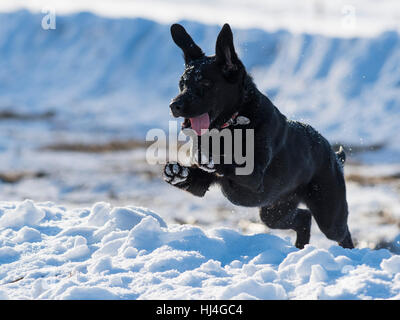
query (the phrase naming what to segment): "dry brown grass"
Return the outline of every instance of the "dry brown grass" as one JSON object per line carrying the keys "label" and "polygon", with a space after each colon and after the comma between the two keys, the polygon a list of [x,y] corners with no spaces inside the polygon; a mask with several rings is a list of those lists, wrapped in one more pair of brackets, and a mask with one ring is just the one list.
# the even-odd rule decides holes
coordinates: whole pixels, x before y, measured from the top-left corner
{"label": "dry brown grass", "polygon": [[346,181],[354,182],[363,186],[368,185],[370,186],[380,184],[396,183],[400,183],[400,173],[394,173],[396,174],[381,176],[367,176],[359,174],[350,174],[346,175]]}
{"label": "dry brown grass", "polygon": [[51,145],[45,146],[41,148],[42,150],[61,151],[75,152],[98,153],[114,152],[121,151],[125,151],[137,149],[146,148],[151,143],[144,141],[134,140],[118,141],[113,141],[102,143],[56,143]]}
{"label": "dry brown grass", "polygon": [[51,111],[46,112],[37,114],[23,113],[19,113],[9,110],[2,110],[4,111],[0,111],[0,120],[21,120],[25,121],[36,120],[44,120],[55,117],[55,113]]}
{"label": "dry brown grass", "polygon": [[354,154],[363,153],[361,152],[377,151],[381,150],[385,145],[386,144],[380,143],[372,144],[368,145],[364,144],[360,145],[351,145],[343,143],[333,143],[332,146],[333,150],[339,150],[340,146],[341,146],[345,149],[344,150],[347,155]]}
{"label": "dry brown grass", "polygon": [[0,172],[0,181],[4,183],[16,183],[24,179],[29,178],[41,178],[47,176],[47,173],[41,171],[37,172],[25,172],[21,171],[23,172]]}

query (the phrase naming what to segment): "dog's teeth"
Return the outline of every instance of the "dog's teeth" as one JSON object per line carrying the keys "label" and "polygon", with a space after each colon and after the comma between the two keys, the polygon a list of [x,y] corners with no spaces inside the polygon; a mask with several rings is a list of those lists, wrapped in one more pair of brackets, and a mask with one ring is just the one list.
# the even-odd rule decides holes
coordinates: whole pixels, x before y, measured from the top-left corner
{"label": "dog's teeth", "polygon": [[185,178],[188,176],[189,172],[188,168],[184,167],[182,169],[181,176]]}
{"label": "dog's teeth", "polygon": [[180,170],[179,166],[176,164],[175,163],[172,167],[172,170],[174,174],[178,174]]}

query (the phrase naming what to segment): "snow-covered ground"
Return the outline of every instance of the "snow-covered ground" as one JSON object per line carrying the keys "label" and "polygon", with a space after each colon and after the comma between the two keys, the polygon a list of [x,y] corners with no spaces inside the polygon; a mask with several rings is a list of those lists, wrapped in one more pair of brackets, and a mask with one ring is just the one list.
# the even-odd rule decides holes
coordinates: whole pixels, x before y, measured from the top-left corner
{"label": "snow-covered ground", "polygon": [[[70,152],[32,151],[21,150],[17,164],[15,155],[3,160],[4,166],[17,167],[21,169],[28,168],[34,173],[44,172],[42,177],[28,176],[15,183],[1,183],[1,196],[6,201],[19,201],[27,198],[39,201],[50,201],[70,208],[91,207],[94,202],[105,201],[117,206],[132,205],[146,207],[158,212],[167,223],[194,224],[206,229],[214,227],[224,227],[237,228],[246,234],[267,232],[284,237],[289,237],[294,241],[294,232],[288,231],[269,230],[260,221],[257,208],[248,208],[235,206],[228,201],[217,187],[212,188],[203,198],[198,198],[171,186],[161,179],[161,166],[152,166],[146,163],[144,150],[139,149],[134,151],[116,152],[98,154]],[[349,165],[345,169],[347,177],[347,194],[349,205],[349,225],[358,247],[374,248],[392,240],[399,234],[400,214],[399,180],[386,178],[400,171],[400,165]],[[311,244],[320,247],[327,248],[335,243],[327,239],[313,223]],[[358,178],[367,180],[359,183]],[[380,180],[376,182],[370,178]]]}
{"label": "snow-covered ground", "polygon": [[66,14],[83,11],[89,11],[103,16],[119,18],[124,17],[144,17],[164,23],[173,23],[182,19],[186,19],[207,24],[221,24],[228,22],[242,28],[257,28],[269,30],[286,29],[295,33],[316,33],[343,37],[376,35],[385,30],[400,30],[400,15],[399,2],[395,0],[329,0],[303,0],[299,1],[289,0],[173,0],[81,0],[77,1],[63,0],[3,0],[0,4],[0,11],[7,11],[27,8],[35,12],[52,10],[60,14]]}
{"label": "snow-covered ground", "polygon": [[51,203],[36,203],[28,200],[21,203],[0,203],[0,297],[15,299],[400,299],[400,257],[385,250],[356,249],[350,250],[335,246],[325,249],[309,245],[303,250],[298,250],[286,239],[266,234],[244,235],[230,228],[213,228],[206,231],[196,226],[184,225],[167,225],[160,216],[146,209],[135,207],[113,207],[104,202],[94,204],[92,208],[70,210]]}
{"label": "snow-covered ground", "polygon": [[[225,16],[221,15],[225,0],[213,2],[213,16],[208,2],[180,1],[95,1],[51,1],[56,8],[57,24],[56,30],[42,30],[44,1],[3,1],[0,5],[0,42],[0,201],[0,294],[1,298],[235,298],[392,298],[399,299],[400,277],[399,262],[400,206],[400,45],[397,1],[381,1],[379,8],[370,1],[306,1],[304,7],[291,6],[288,1],[265,1],[232,2]],[[227,16],[233,28],[237,50],[258,85],[288,117],[310,123],[332,142],[345,144],[348,160],[345,169],[350,216],[349,225],[357,246],[356,250],[344,250],[325,238],[313,223],[311,245],[301,252],[293,247],[294,233],[289,231],[269,230],[260,223],[257,209],[236,207],[228,202],[215,187],[203,199],[197,198],[162,182],[160,166],[150,166],[145,160],[144,138],[149,128],[168,129],[170,99],[176,95],[178,79],[184,67],[181,53],[170,39],[169,23],[180,19],[207,54],[213,54],[216,35]],[[357,11],[357,24],[352,28],[341,24],[343,6],[354,6]],[[106,152],[87,152],[93,144],[104,148],[110,142],[138,144],[127,150],[112,148]],[[34,11],[6,12],[20,6]],[[75,11],[90,10],[103,16]],[[81,152],[70,150],[80,146]]]}

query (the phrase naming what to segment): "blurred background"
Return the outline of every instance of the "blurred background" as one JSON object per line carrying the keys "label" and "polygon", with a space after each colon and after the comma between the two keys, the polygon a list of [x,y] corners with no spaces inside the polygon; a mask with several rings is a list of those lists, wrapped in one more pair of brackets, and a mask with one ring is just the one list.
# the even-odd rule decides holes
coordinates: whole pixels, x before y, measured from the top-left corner
{"label": "blurred background", "polygon": [[[168,223],[187,223],[200,225],[205,228],[224,226],[236,228],[246,233],[267,232],[294,238],[290,231],[271,231],[260,223],[257,209],[235,207],[224,198],[218,189],[213,189],[201,200],[163,183],[160,166],[150,166],[145,160],[145,137],[148,130],[154,128],[167,129],[170,117],[168,103],[178,93],[178,79],[184,68],[181,52],[171,41],[169,29],[170,23],[181,22],[207,55],[214,54],[215,40],[222,24],[228,22],[233,29],[237,51],[258,86],[287,117],[309,123],[329,139],[333,146],[344,145],[348,159],[345,170],[350,211],[349,224],[358,247],[399,249],[400,199],[400,3],[396,0],[360,0],[356,1],[322,0],[253,0],[247,1],[209,0],[135,1],[123,0],[35,1],[1,0],[0,5],[0,201],[11,201],[29,198],[39,202],[51,201],[69,207],[91,206],[96,202],[103,201],[118,205],[133,205],[147,207],[161,215]],[[311,243],[321,247],[331,245],[314,225]]]}

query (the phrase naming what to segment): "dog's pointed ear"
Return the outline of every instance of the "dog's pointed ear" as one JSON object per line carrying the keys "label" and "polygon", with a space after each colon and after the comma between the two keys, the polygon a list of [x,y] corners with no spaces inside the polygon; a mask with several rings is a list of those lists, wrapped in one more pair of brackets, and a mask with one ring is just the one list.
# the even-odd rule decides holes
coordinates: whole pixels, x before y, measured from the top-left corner
{"label": "dog's pointed ear", "polygon": [[216,53],[217,63],[221,65],[224,73],[230,74],[238,69],[238,58],[234,48],[233,39],[233,35],[229,24],[224,24],[217,38],[216,45]]}
{"label": "dog's pointed ear", "polygon": [[178,24],[173,24],[171,27],[171,32],[172,38],[177,46],[181,48],[184,54],[185,63],[187,64],[194,60],[195,60],[204,56],[204,54],[200,47],[197,46],[191,37],[186,31],[182,25]]}

